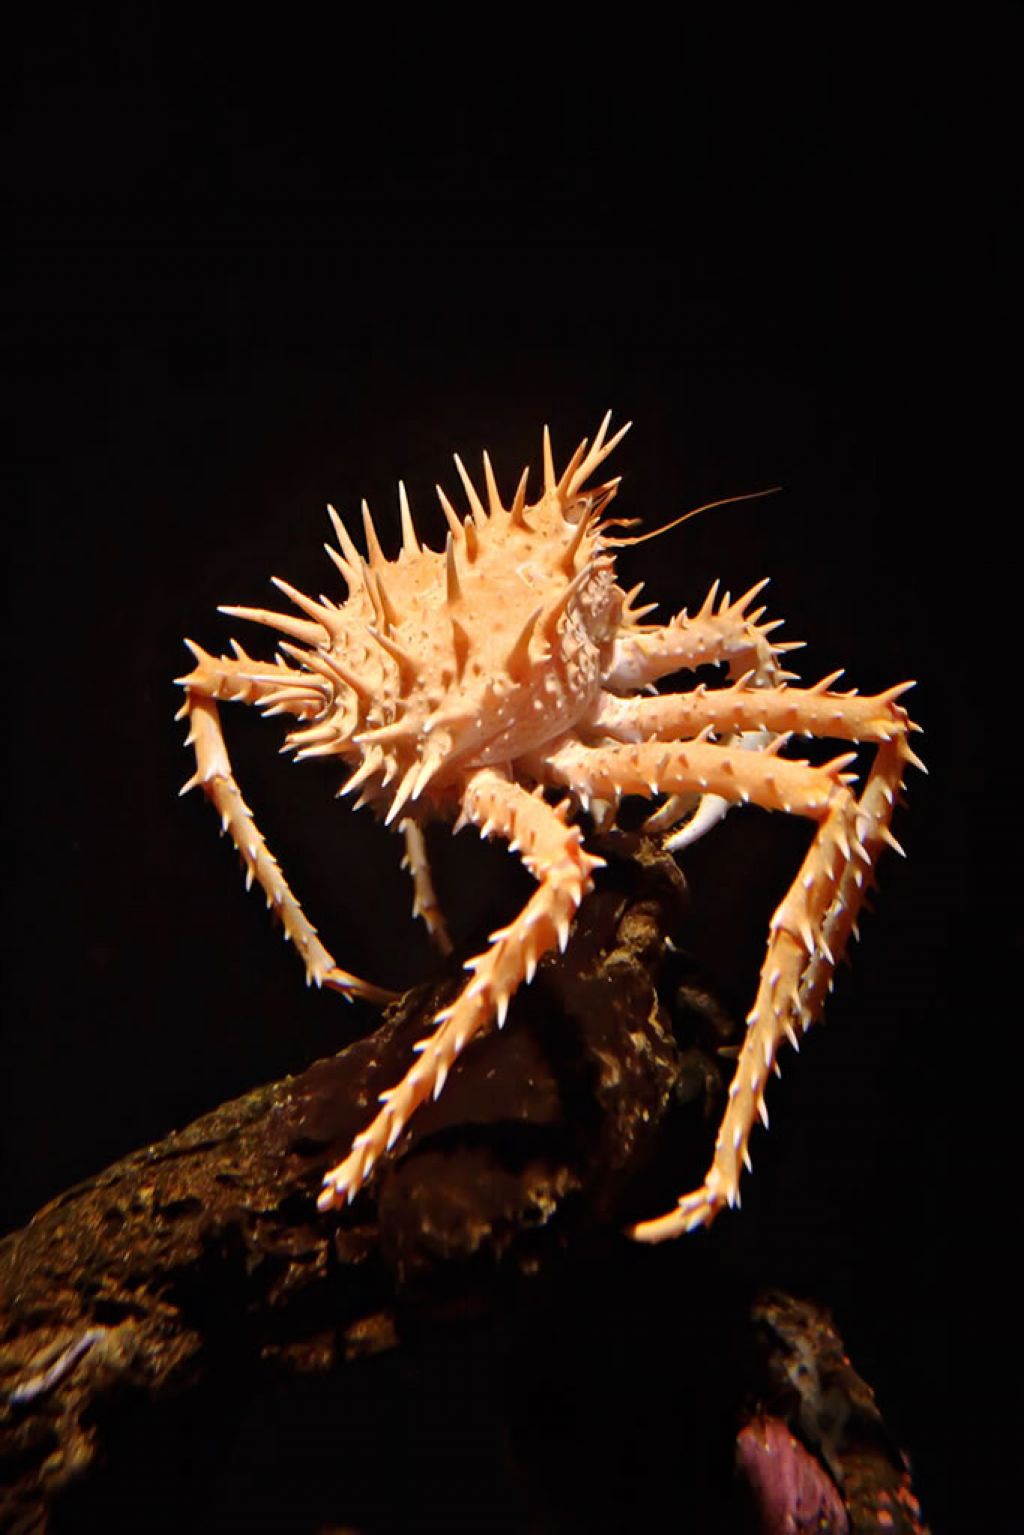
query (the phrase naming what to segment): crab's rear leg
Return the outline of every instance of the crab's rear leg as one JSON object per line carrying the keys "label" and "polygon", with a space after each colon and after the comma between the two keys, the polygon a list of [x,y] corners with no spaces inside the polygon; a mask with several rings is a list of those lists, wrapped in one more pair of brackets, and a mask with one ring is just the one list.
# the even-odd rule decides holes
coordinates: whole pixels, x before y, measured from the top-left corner
{"label": "crab's rear leg", "polygon": [[423,831],[420,825],[410,817],[399,823],[405,842],[405,855],[402,866],[411,874],[414,889],[413,916],[422,918],[430,936],[441,953],[446,956],[452,952],[452,944],[434,886]]}
{"label": "crab's rear leg", "polygon": [[548,758],[549,778],[592,795],[708,792],[817,820],[819,827],[795,880],[772,918],[764,963],[709,1170],[702,1187],[682,1197],[673,1212],[635,1226],[630,1234],[642,1241],[659,1241],[709,1223],[724,1206],[737,1203],[741,1168],[749,1163],[748,1140],[757,1116],[768,1122],[763,1093],[784,1037],[794,1044],[817,1015],[835,964],[853,928],[867,878],[883,845],[892,840],[889,825],[892,805],[907,763],[913,760],[904,726],[879,747],[864,793],[857,801],[842,770],[850,758],[822,767],[696,742],[649,742],[588,748],[573,743]]}
{"label": "crab's rear leg", "polygon": [[328,1172],[317,1204],[325,1211],[354,1196],[382,1154],[393,1146],[417,1107],[429,1096],[438,1097],[453,1064],[470,1040],[496,1021],[502,1027],[511,996],[522,982],[531,980],[541,956],[558,945],[565,947],[575,912],[592,883],[592,870],[603,862],[583,850],[580,829],[565,823],[564,809],[556,810],[494,769],[480,769],[470,781],[463,799],[463,816],[485,836],[496,834],[506,838],[540,885],[514,922],[492,935],[491,947],[466,964],[473,977],[452,1004],[438,1014],[434,1033],[415,1047],[418,1059],[398,1084],[380,1095],[382,1107],[371,1123],[357,1136],[345,1161]]}
{"label": "crab's rear leg", "polygon": [[[357,996],[376,1003],[391,1001],[395,994],[343,970],[321,942],[271,854],[234,777],[215,702],[218,696],[275,706],[274,700],[286,691],[286,679],[271,678],[271,669],[259,668],[266,676],[262,682],[253,681],[257,663],[219,661],[193,647],[199,661],[196,670],[182,681],[186,690],[181,716],[189,721],[188,743],[195,749],[196,771],[180,792],[200,786],[221,817],[222,829],[229,833],[245,864],[247,887],[258,881],[281,922],[287,938],[293,941],[304,963],[308,983],[335,988],[348,998]],[[301,689],[296,682],[293,699],[282,704],[289,712],[304,713]]]}

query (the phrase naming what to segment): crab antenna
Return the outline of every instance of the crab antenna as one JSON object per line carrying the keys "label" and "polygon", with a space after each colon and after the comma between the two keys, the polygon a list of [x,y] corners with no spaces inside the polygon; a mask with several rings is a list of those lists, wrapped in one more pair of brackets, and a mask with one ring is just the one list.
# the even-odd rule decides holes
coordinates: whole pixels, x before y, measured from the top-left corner
{"label": "crab antenna", "polygon": [[602,544],[619,547],[632,546],[657,537],[701,513],[714,508],[747,500],[761,498],[780,491],[783,487],[778,485],[761,490],[725,497],[706,503],[691,510],[667,524],[639,536],[624,538],[603,538]]}

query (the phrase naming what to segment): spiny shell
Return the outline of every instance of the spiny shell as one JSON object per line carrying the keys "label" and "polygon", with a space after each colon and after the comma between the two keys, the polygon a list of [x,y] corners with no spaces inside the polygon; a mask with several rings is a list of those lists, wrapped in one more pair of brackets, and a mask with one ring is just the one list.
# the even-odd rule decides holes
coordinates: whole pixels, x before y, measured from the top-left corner
{"label": "spiny shell", "polygon": [[437,802],[467,767],[508,760],[557,737],[585,713],[599,687],[626,598],[614,581],[613,560],[602,552],[601,513],[615,493],[617,481],[586,490],[586,481],[629,429],[624,427],[606,442],[607,416],[589,450],[583,442],[557,482],[545,433],[545,486],[539,501],[527,505],[525,473],[510,508],[503,506],[485,453],[486,507],[457,456],[456,462],[472,512],[461,522],[442,490],[438,491],[450,529],[443,553],[420,545],[403,485],[399,487],[403,545],[394,561],[384,556],[369,509],[362,505],[367,555],[362,554],[335,511],[329,509],[341,552],[327,550],[348,585],[348,598],[338,606],[311,598],[283,582],[275,582],[307,617],[232,606],[221,611],[272,625],[292,637],[281,647],[298,666],[293,685],[315,685],[322,701],[313,722],[289,734],[288,743],[300,756],[339,755],[357,764],[344,789],[362,788],[362,801],[386,801],[386,820],[392,821],[406,803],[422,797]]}

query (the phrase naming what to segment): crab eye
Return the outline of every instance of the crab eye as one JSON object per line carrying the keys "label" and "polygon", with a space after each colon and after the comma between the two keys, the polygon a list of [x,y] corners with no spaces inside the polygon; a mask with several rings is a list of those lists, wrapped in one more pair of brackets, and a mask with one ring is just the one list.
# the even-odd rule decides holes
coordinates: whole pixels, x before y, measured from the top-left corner
{"label": "crab eye", "polygon": [[576,527],[582,518],[589,516],[593,503],[593,497],[586,495],[576,497],[565,509],[564,514],[566,522]]}

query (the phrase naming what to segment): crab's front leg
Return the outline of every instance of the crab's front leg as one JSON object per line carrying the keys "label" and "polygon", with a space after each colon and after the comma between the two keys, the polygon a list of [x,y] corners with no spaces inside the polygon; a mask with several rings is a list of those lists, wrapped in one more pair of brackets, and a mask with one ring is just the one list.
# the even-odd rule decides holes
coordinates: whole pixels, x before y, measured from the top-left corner
{"label": "crab's front leg", "polygon": [[[782,623],[760,624],[765,609],[751,606],[768,583],[766,578],[733,601],[727,592],[719,600],[716,580],[699,610],[691,616],[685,610],[665,625],[627,629],[616,643],[607,683],[610,689],[636,689],[675,671],[694,670],[703,665],[725,665],[732,682],[743,678],[748,685],[759,688],[774,686],[786,680],[779,658],[786,651],[801,648],[797,643],[772,645],[768,637]],[[689,816],[685,826],[665,844],[676,852],[700,839],[724,817],[730,802],[723,796],[706,793],[700,796],[673,796],[649,818],[648,827],[654,834],[668,831],[684,817]],[[771,735],[762,729],[743,733],[737,742],[745,750],[759,750],[770,744]]]}
{"label": "crab's front leg", "polygon": [[635,1226],[631,1234],[641,1241],[659,1241],[709,1223],[724,1206],[737,1203],[741,1168],[749,1163],[748,1140],[757,1116],[768,1122],[763,1095],[782,1040],[795,1044],[817,1014],[835,964],[853,928],[867,878],[883,845],[892,840],[889,825],[892,806],[907,763],[914,760],[904,727],[880,746],[865,790],[858,801],[848,786],[847,757],[820,767],[698,742],[649,742],[588,748],[572,742],[547,758],[548,778],[592,795],[704,792],[812,818],[819,827],[795,880],[771,920],[764,964],[708,1174],[700,1188],[682,1197],[673,1212]]}
{"label": "crab's front leg", "polygon": [[293,941],[304,963],[308,983],[340,990],[348,999],[357,996],[376,1003],[391,1001],[395,994],[341,969],[318,937],[269,850],[234,777],[218,714],[217,698],[258,704],[313,718],[319,707],[314,680],[283,667],[265,667],[245,657],[238,661],[214,658],[192,645],[198,666],[179,681],[185,688],[185,702],[179,715],[189,722],[187,742],[195,748],[196,771],[181,790],[182,794],[200,786],[221,817],[222,829],[230,835],[245,864],[247,887],[258,881],[279,918],[287,938]]}
{"label": "crab's front leg", "polygon": [[473,774],[463,797],[463,817],[485,836],[502,835],[540,884],[515,921],[492,935],[491,947],[465,965],[473,976],[452,1004],[437,1014],[435,1032],[415,1047],[418,1058],[402,1080],[380,1095],[382,1107],[371,1123],[357,1136],[345,1161],[327,1173],[317,1206],[324,1211],[353,1198],[382,1154],[393,1146],[417,1107],[428,1097],[438,1098],[452,1065],[471,1039],[496,1021],[502,1027],[511,997],[522,982],[531,980],[541,957],[558,944],[564,949],[575,912],[592,883],[592,871],[603,862],[583,849],[580,828],[566,824],[564,807],[553,809],[539,795],[527,792],[496,769],[484,768]]}
{"label": "crab's front leg", "polygon": [[678,670],[694,670],[701,666],[727,663],[732,678],[751,673],[757,686],[779,679],[780,669],[777,658],[786,651],[800,647],[796,644],[772,644],[768,637],[782,623],[760,624],[765,608],[751,609],[754,601],[768,583],[765,578],[734,601],[727,592],[720,600],[716,580],[699,610],[691,615],[684,610],[667,624],[626,628],[616,642],[605,684],[614,691],[634,691]]}

